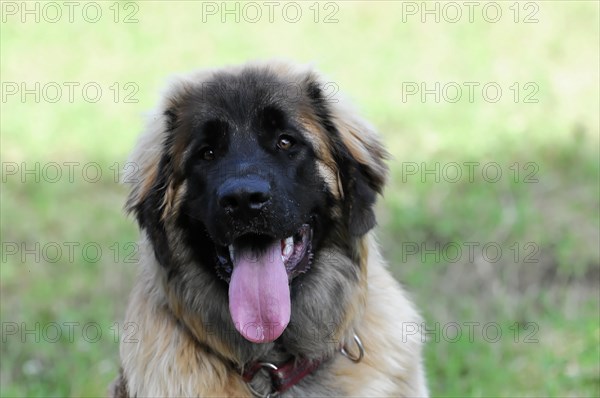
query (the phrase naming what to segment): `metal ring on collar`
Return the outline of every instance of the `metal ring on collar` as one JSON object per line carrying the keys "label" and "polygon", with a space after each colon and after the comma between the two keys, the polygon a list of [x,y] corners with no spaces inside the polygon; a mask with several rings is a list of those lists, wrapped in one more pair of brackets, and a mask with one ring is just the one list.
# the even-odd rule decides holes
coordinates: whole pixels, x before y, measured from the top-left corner
{"label": "metal ring on collar", "polygon": [[[280,394],[279,393],[275,391],[268,392],[263,394],[264,393],[260,393],[253,388],[250,383],[247,383],[247,385],[250,390],[255,397],[260,398],[272,398],[276,397]],[[267,362],[260,362],[259,365],[264,368],[269,368],[274,371],[277,371],[279,368],[275,365],[271,363]]]}
{"label": "metal ring on collar", "polygon": [[354,356],[349,353],[346,349],[346,348],[345,344],[340,350],[341,354],[343,355],[352,361],[356,363],[360,362],[363,358],[365,353],[363,345],[360,339],[357,334],[354,334],[353,339],[354,337],[354,341],[357,346],[359,350],[358,356]]}

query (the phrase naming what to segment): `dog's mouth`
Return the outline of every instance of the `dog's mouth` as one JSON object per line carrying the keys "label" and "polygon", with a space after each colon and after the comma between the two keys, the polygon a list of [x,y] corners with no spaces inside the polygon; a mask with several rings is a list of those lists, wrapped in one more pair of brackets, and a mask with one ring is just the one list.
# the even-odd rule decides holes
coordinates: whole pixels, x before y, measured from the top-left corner
{"label": "dog's mouth", "polygon": [[257,261],[257,256],[263,251],[278,241],[281,248],[281,255],[290,281],[298,275],[307,271],[310,267],[313,255],[312,250],[312,244],[313,230],[309,224],[303,224],[293,235],[283,239],[278,240],[268,235],[252,234],[245,234],[235,239],[233,243],[228,246],[216,246],[217,262],[216,270],[219,277],[229,283],[233,271],[235,255],[242,253]]}
{"label": "dog's mouth", "polygon": [[308,270],[312,260],[312,245],[313,231],[310,225],[304,224],[292,235],[282,239],[252,233],[239,236],[228,246],[217,246],[217,274],[229,283],[229,304],[230,312],[236,328],[247,340],[257,343],[264,343],[274,341],[282,334],[290,320],[291,309],[290,290],[289,285],[292,279]]}

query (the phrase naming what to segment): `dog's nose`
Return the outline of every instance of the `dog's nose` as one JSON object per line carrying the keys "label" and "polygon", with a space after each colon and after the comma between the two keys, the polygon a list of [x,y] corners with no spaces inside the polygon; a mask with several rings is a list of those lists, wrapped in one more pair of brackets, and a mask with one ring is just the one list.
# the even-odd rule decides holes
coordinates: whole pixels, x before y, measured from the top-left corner
{"label": "dog's nose", "polygon": [[237,178],[226,181],[217,192],[219,205],[229,213],[238,216],[251,216],[263,208],[271,200],[270,189],[270,184],[265,180],[258,178]]}

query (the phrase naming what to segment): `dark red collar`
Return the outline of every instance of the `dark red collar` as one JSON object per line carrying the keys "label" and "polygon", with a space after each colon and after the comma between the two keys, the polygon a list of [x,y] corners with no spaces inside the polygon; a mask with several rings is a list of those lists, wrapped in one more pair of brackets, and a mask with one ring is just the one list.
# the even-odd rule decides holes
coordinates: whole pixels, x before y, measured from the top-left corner
{"label": "dark red collar", "polygon": [[299,382],[305,377],[312,373],[322,364],[324,360],[309,360],[305,358],[297,359],[293,358],[283,364],[277,366],[271,363],[263,362],[257,362],[250,366],[247,370],[242,373],[243,380],[247,383],[250,383],[256,374],[262,369],[267,370],[271,379],[272,389],[271,393],[281,393],[286,391]]}
{"label": "dark red collar", "polygon": [[[279,366],[268,362],[255,362],[247,369],[241,373],[243,379],[248,385],[255,395],[263,396],[253,390],[250,383],[258,372],[263,368],[267,371],[271,379],[271,391],[265,395],[278,394],[286,391],[298,383],[304,378],[318,369],[320,365],[329,358],[323,358],[316,360],[312,360],[302,358],[292,358]],[[354,341],[358,350],[358,354],[352,354],[348,351],[346,346],[341,346],[339,352],[353,362],[357,363],[362,360],[365,352],[360,338],[354,333]]]}

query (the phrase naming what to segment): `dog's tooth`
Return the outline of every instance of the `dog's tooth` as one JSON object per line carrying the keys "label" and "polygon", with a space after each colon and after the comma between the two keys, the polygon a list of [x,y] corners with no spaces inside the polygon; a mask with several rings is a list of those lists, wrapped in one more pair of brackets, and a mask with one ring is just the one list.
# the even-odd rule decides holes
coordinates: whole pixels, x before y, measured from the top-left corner
{"label": "dog's tooth", "polygon": [[293,250],[293,237],[289,237],[285,239],[283,254],[284,258],[287,258],[292,254]]}
{"label": "dog's tooth", "polygon": [[233,262],[234,258],[234,255],[235,253],[233,245],[229,245],[228,248],[229,250],[230,258]]}
{"label": "dog's tooth", "polygon": [[283,258],[287,260],[291,255],[293,251],[293,249],[288,246],[286,246],[285,250],[284,248]]}

